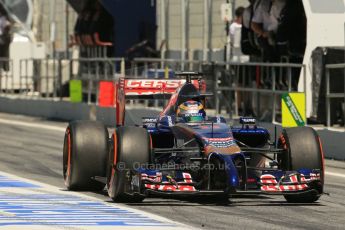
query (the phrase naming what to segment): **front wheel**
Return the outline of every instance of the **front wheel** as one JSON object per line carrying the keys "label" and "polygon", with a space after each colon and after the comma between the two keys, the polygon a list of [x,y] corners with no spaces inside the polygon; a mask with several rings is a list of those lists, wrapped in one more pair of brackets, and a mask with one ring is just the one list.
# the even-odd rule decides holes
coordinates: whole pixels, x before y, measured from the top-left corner
{"label": "front wheel", "polygon": [[[140,184],[139,177],[135,178],[138,169],[140,165],[149,163],[151,151],[150,136],[146,129],[138,127],[119,127],[114,132],[112,139],[112,146],[109,152],[107,171],[107,182],[108,194],[110,198],[117,202],[140,202],[145,198],[140,192]],[[137,187],[136,193],[133,192],[133,186]]]}
{"label": "front wheel", "polygon": [[319,137],[315,130],[309,127],[297,127],[293,128],[284,129],[279,141],[280,147],[286,150],[285,154],[281,156],[280,162],[281,166],[284,171],[292,171],[302,169],[321,169],[321,182],[315,185],[316,191],[303,194],[298,194],[284,195],[286,201],[292,203],[311,203],[317,201],[322,193],[323,193],[324,175],[323,155],[321,142]]}

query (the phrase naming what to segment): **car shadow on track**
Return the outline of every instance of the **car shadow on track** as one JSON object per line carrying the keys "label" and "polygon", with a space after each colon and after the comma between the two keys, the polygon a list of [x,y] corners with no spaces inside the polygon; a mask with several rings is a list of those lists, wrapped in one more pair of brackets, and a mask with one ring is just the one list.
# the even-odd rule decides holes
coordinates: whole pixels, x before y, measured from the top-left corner
{"label": "car shadow on track", "polygon": [[[200,196],[197,196],[193,197],[154,197],[146,198],[143,202],[139,203],[125,203],[126,205],[133,206],[233,206],[233,200],[225,197]],[[253,200],[254,199],[269,199],[269,198],[262,196],[251,196]]]}
{"label": "car shadow on track", "polygon": [[[151,196],[147,198],[142,202],[135,203],[127,202],[122,204],[135,207],[154,206],[185,206],[189,207],[206,206],[241,207],[241,206],[254,207],[264,207],[287,206],[326,206],[320,202],[310,203],[289,203],[284,200],[277,200],[272,197],[263,195],[233,195],[229,197],[209,196],[178,197],[170,196]],[[96,192],[91,193],[104,196],[104,202],[113,204],[117,203],[109,199],[108,195],[106,190]]]}
{"label": "car shadow on track", "polygon": [[197,197],[177,198],[179,199],[173,198],[149,198],[145,199],[142,203],[125,203],[126,205],[131,206],[143,207],[144,206],[184,206],[188,207],[207,206],[237,207],[245,206],[262,207],[288,206],[299,206],[303,207],[308,206],[326,206],[319,202],[311,203],[289,203],[284,200],[275,200],[271,197],[263,196],[252,196],[238,197],[238,195],[235,199],[234,197],[227,199],[223,198],[205,197]]}
{"label": "car shadow on track", "polygon": [[284,200],[278,201],[267,201],[259,202],[243,201],[238,201],[234,200],[232,203],[232,206],[237,206],[235,207],[244,206],[248,207],[250,206],[255,207],[259,207],[259,206],[263,207],[267,207],[286,206],[294,206],[299,207],[297,206],[303,207],[310,206],[314,206],[321,207],[326,205],[319,203],[321,202],[309,203],[289,203]]}

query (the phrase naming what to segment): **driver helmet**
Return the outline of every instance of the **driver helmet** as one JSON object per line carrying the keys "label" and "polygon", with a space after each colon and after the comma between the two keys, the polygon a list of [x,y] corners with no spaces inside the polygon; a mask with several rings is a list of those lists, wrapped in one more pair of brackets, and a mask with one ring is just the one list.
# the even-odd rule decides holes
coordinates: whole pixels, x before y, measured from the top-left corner
{"label": "driver helmet", "polygon": [[202,103],[198,101],[190,100],[185,102],[184,102],[178,106],[177,113],[177,117],[181,117],[185,122],[200,122],[205,120],[206,114]]}

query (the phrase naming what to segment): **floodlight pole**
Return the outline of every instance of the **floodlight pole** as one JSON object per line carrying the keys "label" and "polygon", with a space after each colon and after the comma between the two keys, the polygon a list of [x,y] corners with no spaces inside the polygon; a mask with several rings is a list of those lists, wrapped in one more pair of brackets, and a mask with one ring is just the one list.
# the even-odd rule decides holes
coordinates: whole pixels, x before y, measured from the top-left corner
{"label": "floodlight pole", "polygon": [[184,65],[186,50],[186,0],[181,0],[181,70],[184,70]]}
{"label": "floodlight pole", "polygon": [[211,42],[212,35],[211,37],[212,29],[212,20],[213,16],[212,11],[212,0],[204,0],[204,6],[203,33],[203,61],[209,61],[210,57],[210,54],[212,50],[212,40]]}
{"label": "floodlight pole", "polygon": [[69,7],[66,0],[65,2],[64,0],[64,5],[65,15],[64,19],[65,31],[64,29],[65,35],[65,58],[69,59]]}
{"label": "floodlight pole", "polygon": [[203,61],[208,61],[208,48],[209,28],[210,30],[209,25],[209,2],[210,4],[209,0],[204,0],[204,9],[203,26]]}
{"label": "floodlight pole", "polygon": [[[160,17],[161,35],[161,43],[163,43],[163,41],[166,45],[167,41],[167,35],[166,30],[167,26],[166,21],[167,16],[166,5],[166,0],[161,0],[160,3]],[[165,53],[166,49],[163,45],[163,47],[161,47],[161,59],[164,59],[165,57]],[[162,65],[161,68],[164,68]]]}

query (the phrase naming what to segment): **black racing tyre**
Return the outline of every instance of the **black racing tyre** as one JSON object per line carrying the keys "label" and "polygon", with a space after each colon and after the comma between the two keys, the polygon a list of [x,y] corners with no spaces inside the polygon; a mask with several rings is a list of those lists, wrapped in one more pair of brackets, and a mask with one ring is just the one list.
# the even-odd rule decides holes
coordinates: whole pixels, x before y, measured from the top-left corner
{"label": "black racing tyre", "polygon": [[146,129],[139,127],[133,127],[130,126],[126,127],[121,127],[117,128],[111,138],[112,144],[109,153],[107,169],[107,182],[108,194],[111,199],[116,202],[141,202],[145,197],[139,194],[128,194],[127,192],[131,182],[129,177],[135,168],[142,164],[146,164],[150,162],[151,148],[151,141],[150,136]]}
{"label": "black racing tyre", "polygon": [[109,134],[107,128],[102,123],[94,121],[75,121],[70,123],[66,130],[64,142],[63,155],[63,175],[65,184],[68,190],[74,190],[97,191],[103,190],[106,185],[91,178],[97,176],[106,177],[106,165],[108,152],[108,146]]}
{"label": "black racing tyre", "polygon": [[287,202],[294,203],[310,203],[314,202],[318,200],[323,191],[323,177],[324,177],[323,173],[324,171],[322,146],[318,135],[314,129],[309,127],[297,127],[293,128],[284,129],[279,141],[279,146],[287,151],[281,156],[280,161],[282,170],[289,171],[298,170],[303,168],[310,169],[321,169],[321,183],[314,186],[317,188],[317,192],[313,192],[302,194],[298,194],[284,195]]}

